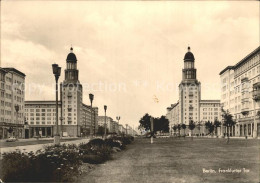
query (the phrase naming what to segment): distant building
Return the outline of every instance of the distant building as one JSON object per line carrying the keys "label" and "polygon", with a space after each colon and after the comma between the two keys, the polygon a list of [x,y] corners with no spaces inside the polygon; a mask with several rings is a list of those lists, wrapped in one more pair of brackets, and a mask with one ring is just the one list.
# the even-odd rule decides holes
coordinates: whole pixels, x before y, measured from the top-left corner
{"label": "distant building", "polygon": [[[260,135],[260,121],[257,112],[260,111],[260,107],[259,100],[255,100],[252,98],[256,97],[256,98],[260,96],[259,92],[260,82],[260,47],[258,47],[239,62],[233,66],[228,66],[220,72],[221,88],[221,104],[224,109],[229,111],[233,115],[234,119],[237,123],[231,130],[230,135],[235,136],[253,136],[253,132],[255,131],[255,137]],[[224,133],[227,133],[226,128]],[[254,125],[254,120],[256,125]]]}
{"label": "distant building", "polygon": [[98,126],[99,126],[105,127],[105,122],[106,124],[106,126],[109,131],[109,133],[113,131],[113,119],[111,117],[107,116],[106,117],[104,116],[98,116]]}
{"label": "distant building", "polygon": [[[195,67],[195,58],[192,52],[190,52],[190,47],[188,47],[188,51],[184,57],[184,69],[182,69],[182,80],[179,86],[179,99],[177,103],[173,104],[167,108],[166,118],[169,120],[170,134],[173,135],[173,125],[184,124],[188,127],[185,131],[186,134],[190,133],[188,126],[192,119],[195,123],[199,123],[205,124],[205,122],[209,121],[213,123],[216,120],[220,120],[220,100],[201,100],[201,83],[197,79],[196,74],[197,76],[197,71]],[[209,133],[205,130],[201,131],[195,128],[194,133],[204,134]]]}
{"label": "distant building", "polygon": [[[24,101],[25,95],[24,91],[25,81],[25,74],[18,70],[14,68],[0,68],[0,85],[1,83],[0,89],[1,95],[0,102],[0,139],[7,138],[10,136],[14,136],[18,138],[24,138],[25,136],[24,123]],[[17,114],[16,109],[18,109],[18,113]]]}
{"label": "distant building", "polygon": [[125,134],[126,130],[123,126],[124,125],[120,124],[118,126],[119,134]]}
{"label": "distant building", "polygon": [[[92,119],[92,124],[93,130],[94,128],[96,133],[98,129],[98,109],[97,107],[93,107],[92,112],[91,114],[91,106],[83,104],[83,115],[82,122],[83,128],[87,128],[86,129],[87,134],[90,134],[91,124],[91,117]],[[92,114],[92,118],[91,116]],[[95,125],[95,129],[94,127]]]}

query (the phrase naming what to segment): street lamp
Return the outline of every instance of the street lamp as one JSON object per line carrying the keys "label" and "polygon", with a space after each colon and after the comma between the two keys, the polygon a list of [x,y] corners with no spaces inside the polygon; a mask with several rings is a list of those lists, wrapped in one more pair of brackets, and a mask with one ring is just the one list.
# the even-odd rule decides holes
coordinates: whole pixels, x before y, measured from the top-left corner
{"label": "street lamp", "polygon": [[106,113],[107,107],[108,106],[104,105],[105,117],[105,125],[104,129],[105,127],[104,138],[106,138],[106,128],[107,130],[106,125]]}
{"label": "street lamp", "polygon": [[19,128],[18,130],[18,123],[19,125],[18,121],[18,117],[19,105],[15,105],[16,117],[17,128],[16,129],[16,135],[18,139]]}
{"label": "street lamp", "polygon": [[116,119],[118,120],[118,124],[120,119],[121,119],[120,116],[117,116]]}
{"label": "street lamp", "polygon": [[126,124],[126,135],[127,137],[127,132],[128,124]]}
{"label": "street lamp", "polygon": [[58,80],[61,73],[61,67],[58,66],[58,64],[52,64],[52,68],[54,76],[55,76],[56,86],[56,134],[54,136],[54,144],[59,144],[60,142],[60,137],[58,127]]}
{"label": "street lamp", "polygon": [[[93,136],[93,132],[92,119],[92,105],[94,97],[94,95],[90,93],[89,96],[90,101],[91,105],[91,136]],[[94,137],[95,135],[95,121],[94,123]]]}

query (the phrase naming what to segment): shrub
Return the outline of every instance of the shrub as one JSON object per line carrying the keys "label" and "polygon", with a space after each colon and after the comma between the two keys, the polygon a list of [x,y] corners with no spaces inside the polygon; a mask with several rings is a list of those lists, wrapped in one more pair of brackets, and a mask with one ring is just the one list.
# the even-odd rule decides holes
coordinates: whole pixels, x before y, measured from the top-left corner
{"label": "shrub", "polygon": [[105,140],[99,139],[94,139],[87,143],[82,143],[78,145],[78,146],[74,144],[70,145],[55,145],[45,146],[43,150],[39,150],[35,153],[32,152],[28,153],[23,153],[19,151],[8,153],[3,153],[2,165],[1,163],[2,168],[1,177],[4,182],[69,182],[74,181],[75,176],[79,175],[82,161],[86,163],[97,164],[102,163],[111,158],[112,148],[114,147],[125,148],[125,145],[132,142],[131,137],[112,137],[114,138]]}
{"label": "shrub", "polygon": [[90,154],[86,154],[82,156],[82,161],[85,163],[95,164],[99,164],[105,161],[104,160],[102,157],[101,157],[97,155]]}
{"label": "shrub", "polygon": [[122,144],[122,142],[118,140],[111,139],[107,139],[106,138],[105,143],[111,147],[111,148],[116,147],[121,148]]}
{"label": "shrub", "polygon": [[93,139],[88,142],[89,145],[94,146],[100,146],[105,144],[105,141],[102,139],[100,139],[96,138],[98,139]]}
{"label": "shrub", "polygon": [[13,182],[20,181],[27,181],[27,179],[30,175],[32,172],[33,174],[31,160],[29,156],[23,153],[20,152],[22,151],[15,151],[17,152],[5,153],[3,155],[2,165],[2,170],[1,174],[3,181]]}
{"label": "shrub", "polygon": [[2,162],[3,170],[3,181],[6,182],[57,182],[72,181],[74,177],[79,174],[79,167],[81,164],[80,155],[79,157],[78,149],[74,149],[74,146],[61,145],[63,146],[47,146],[44,150],[40,150],[35,153],[25,153],[17,152],[7,153],[3,154],[3,164]]}
{"label": "shrub", "polygon": [[112,153],[111,146],[107,144],[106,144],[104,140],[100,139],[94,139],[87,143],[83,143],[79,144],[79,153],[82,154],[82,158],[83,162],[88,163],[95,163],[93,164],[101,163],[111,158],[111,151]]}

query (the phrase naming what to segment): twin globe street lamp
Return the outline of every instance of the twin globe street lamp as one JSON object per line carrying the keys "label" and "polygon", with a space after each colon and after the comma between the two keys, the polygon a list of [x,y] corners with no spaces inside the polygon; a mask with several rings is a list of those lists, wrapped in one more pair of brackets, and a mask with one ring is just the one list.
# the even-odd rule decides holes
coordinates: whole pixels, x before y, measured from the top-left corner
{"label": "twin globe street lamp", "polygon": [[59,144],[60,142],[60,138],[58,128],[58,80],[61,73],[61,67],[58,66],[58,64],[52,64],[52,68],[54,76],[55,76],[56,86],[56,134],[54,136],[54,144]]}

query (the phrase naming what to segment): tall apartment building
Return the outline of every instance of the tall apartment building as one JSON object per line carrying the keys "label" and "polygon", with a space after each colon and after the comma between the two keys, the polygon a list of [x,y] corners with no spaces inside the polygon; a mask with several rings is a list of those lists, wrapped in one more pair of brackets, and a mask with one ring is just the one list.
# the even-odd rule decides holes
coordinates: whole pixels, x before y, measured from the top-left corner
{"label": "tall apartment building", "polygon": [[228,110],[233,116],[236,123],[235,127],[233,127],[231,131],[231,135],[236,136],[253,136],[253,131],[255,131],[255,137],[256,135],[260,136],[260,126],[259,117],[257,116],[257,112],[260,111],[260,107],[259,100],[252,99],[259,96],[260,77],[260,46],[250,53],[235,65],[233,66],[228,66],[220,72],[221,88],[221,104],[224,110]]}
{"label": "tall apartment building", "polygon": [[[169,107],[167,109],[166,117],[169,121],[170,133],[173,134],[173,130],[172,129],[174,125],[181,124],[185,124],[187,127],[192,119],[195,122],[200,122],[203,124],[208,121],[213,122],[221,119],[221,115],[220,100],[201,100],[201,83],[197,79],[197,71],[195,67],[195,58],[193,54],[190,50],[190,47],[188,47],[188,51],[184,57],[184,69],[182,69],[182,80],[179,86],[179,99],[177,103],[173,104]],[[199,133],[204,134],[208,132],[204,130]],[[198,133],[198,129],[194,129],[195,133]],[[190,134],[189,130],[184,131]]]}
{"label": "tall apartment building", "polygon": [[1,83],[0,89],[1,95],[0,102],[1,100],[0,111],[0,139],[7,138],[10,136],[14,136],[18,138],[24,138],[25,133],[24,126],[24,101],[25,93],[24,95],[25,78],[25,74],[18,70],[14,68],[0,68],[0,85]]}

